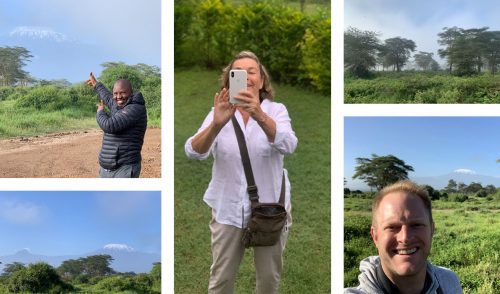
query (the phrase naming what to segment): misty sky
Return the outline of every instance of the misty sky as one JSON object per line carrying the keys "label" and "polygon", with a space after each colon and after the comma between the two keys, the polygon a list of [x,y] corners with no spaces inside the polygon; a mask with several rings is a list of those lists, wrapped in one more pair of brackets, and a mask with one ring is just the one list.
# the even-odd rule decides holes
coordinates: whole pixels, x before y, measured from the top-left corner
{"label": "misty sky", "polygon": [[[443,27],[450,27],[457,26],[465,29],[475,27],[475,28],[487,26],[492,30],[500,30],[500,2],[491,0],[430,0],[412,1],[390,0],[349,0],[344,2],[344,28],[351,26],[363,30],[368,30],[381,33],[380,41],[398,36],[416,41],[417,51],[433,52],[437,61],[438,59],[437,51],[440,47],[437,42],[438,38],[437,34],[442,31]],[[442,65],[445,61],[439,61]]]}
{"label": "misty sky", "polygon": [[500,117],[346,117],[344,123],[344,174],[347,180],[351,182],[356,164],[355,158],[359,157],[370,158],[372,153],[382,156],[391,154],[403,160],[414,168],[415,172],[410,172],[409,177],[441,176],[457,170],[468,171],[483,175],[500,177],[500,164],[495,161],[500,158],[500,137],[498,133],[500,126]]}
{"label": "misty sky", "polygon": [[161,205],[160,192],[145,192],[105,191],[95,192],[72,191],[68,192],[60,191],[22,192],[0,191],[0,256],[13,254],[25,248],[36,254],[48,255],[52,256],[59,255],[84,254],[97,250],[108,244],[125,244],[140,252],[161,253]]}
{"label": "misty sky", "polygon": [[102,69],[100,64],[109,61],[122,61],[128,64],[147,63],[145,64],[160,66],[161,52],[161,0],[112,0],[100,1],[96,0],[80,1],[56,0],[1,0],[0,5],[0,47],[9,46],[24,46],[35,56],[25,69],[37,78],[48,79],[60,79],[64,78],[72,82],[78,82],[87,79],[89,71],[94,71],[98,75]]}

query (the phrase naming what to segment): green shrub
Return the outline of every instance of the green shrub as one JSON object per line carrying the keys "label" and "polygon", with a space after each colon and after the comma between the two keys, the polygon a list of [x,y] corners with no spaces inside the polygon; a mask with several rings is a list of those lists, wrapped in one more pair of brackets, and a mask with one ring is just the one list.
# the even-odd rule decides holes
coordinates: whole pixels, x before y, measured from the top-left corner
{"label": "green shrub", "polygon": [[242,1],[235,4],[219,0],[204,0],[194,4],[190,1],[179,1],[175,3],[175,66],[204,66],[208,68],[221,68],[237,53],[244,50],[250,50],[257,54],[275,81],[294,84],[311,85],[322,92],[329,92],[330,85],[330,21],[329,14],[319,12],[317,16],[309,16],[279,1]]}
{"label": "green shrub", "polygon": [[9,279],[8,290],[14,292],[46,293],[50,293],[54,291],[65,292],[72,289],[73,286],[63,283],[54,268],[46,263],[40,261],[39,263],[31,264],[27,267],[12,273]]}
{"label": "green shrub", "polygon": [[41,109],[45,109],[50,111],[55,110],[59,110],[70,105],[70,98],[68,94],[63,92],[61,89],[51,85],[47,86],[42,86],[36,87],[30,90],[27,94],[20,97],[16,102],[16,106],[21,107],[32,107],[39,110]]}
{"label": "green shrub", "polygon": [[310,27],[306,29],[301,46],[303,57],[301,67],[304,71],[305,78],[311,80],[311,84],[320,91],[326,93],[330,93],[331,81],[331,29],[331,19],[321,15],[319,20],[313,23]]}
{"label": "green shrub", "polygon": [[141,88],[142,84],[143,77],[140,71],[132,66],[120,63],[115,66],[106,69],[102,72],[100,78],[99,76],[99,81],[103,83],[111,92],[115,82],[120,79],[126,79],[130,81],[132,85],[134,91]]}

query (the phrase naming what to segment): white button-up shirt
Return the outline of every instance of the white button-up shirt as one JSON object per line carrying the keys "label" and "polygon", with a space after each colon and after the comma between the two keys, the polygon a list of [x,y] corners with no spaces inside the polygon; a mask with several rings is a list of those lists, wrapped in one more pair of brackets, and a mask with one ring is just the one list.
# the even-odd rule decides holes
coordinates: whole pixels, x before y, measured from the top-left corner
{"label": "white button-up shirt", "polygon": [[[185,145],[185,152],[189,158],[201,160],[207,159],[211,153],[214,158],[212,173],[212,178],[204,195],[204,200],[215,212],[215,219],[218,223],[230,225],[241,228],[245,227],[251,215],[251,205],[247,191],[247,184],[236,136],[230,120],[221,130],[207,153],[201,154],[192,149],[192,141],[196,134],[188,139]],[[278,203],[280,195],[283,171],[285,175],[286,192],[285,197],[285,207],[290,211],[290,184],[287,172],[283,168],[283,161],[284,155],[293,153],[297,145],[298,140],[291,126],[291,120],[284,105],[264,99],[261,105],[262,110],[276,122],[276,133],[274,142],[270,143],[265,133],[256,121],[250,117],[245,128],[241,114],[237,110],[235,114],[244,134],[256,184],[258,188],[259,202],[268,203]],[[213,108],[205,119],[197,134],[209,126],[213,119]]]}

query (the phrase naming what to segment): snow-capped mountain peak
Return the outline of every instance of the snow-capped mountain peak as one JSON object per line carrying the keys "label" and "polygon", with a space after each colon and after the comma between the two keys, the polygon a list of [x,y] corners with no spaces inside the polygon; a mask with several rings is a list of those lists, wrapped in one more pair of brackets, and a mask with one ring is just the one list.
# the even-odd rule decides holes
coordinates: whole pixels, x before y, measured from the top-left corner
{"label": "snow-capped mountain peak", "polygon": [[104,250],[120,251],[133,252],[135,251],[135,249],[125,244],[108,244],[103,247]]}
{"label": "snow-capped mountain peak", "polygon": [[59,43],[69,41],[69,38],[65,35],[61,33],[55,31],[50,28],[46,27],[19,26],[12,30],[9,35],[12,37],[18,37],[31,39],[36,40],[51,40]]}

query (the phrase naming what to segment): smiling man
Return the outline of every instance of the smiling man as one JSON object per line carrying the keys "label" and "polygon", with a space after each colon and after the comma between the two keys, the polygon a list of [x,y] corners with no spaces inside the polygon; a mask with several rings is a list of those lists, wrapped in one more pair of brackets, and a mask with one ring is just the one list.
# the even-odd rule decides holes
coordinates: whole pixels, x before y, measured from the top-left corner
{"label": "smiling man", "polygon": [[[96,119],[100,127],[104,132],[102,147],[99,156],[100,169],[99,174],[101,178],[135,178],[139,177],[141,169],[141,151],[147,124],[147,117],[145,104],[145,100],[140,92],[134,94],[132,88],[130,81],[122,79],[115,82],[112,93],[90,73],[90,79],[86,82],[95,89],[101,99],[101,104],[98,105]],[[104,104],[110,109],[108,114],[104,109]]]}
{"label": "smiling man", "polygon": [[344,293],[385,293],[432,294],[463,293],[457,275],[447,268],[435,266],[427,261],[431,248],[433,235],[435,230],[432,215],[430,199],[426,190],[409,181],[400,181],[381,190],[374,199],[372,207],[372,224],[370,233],[379,254],[378,256],[371,256],[361,261],[360,268],[361,273],[358,277],[360,283],[359,287],[346,289]]}

